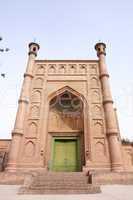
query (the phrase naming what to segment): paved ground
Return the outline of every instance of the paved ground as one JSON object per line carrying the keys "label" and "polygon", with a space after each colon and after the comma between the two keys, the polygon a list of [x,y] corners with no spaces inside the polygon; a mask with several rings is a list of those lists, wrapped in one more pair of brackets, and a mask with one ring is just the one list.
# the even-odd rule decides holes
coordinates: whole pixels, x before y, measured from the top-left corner
{"label": "paved ground", "polygon": [[0,200],[133,200],[133,185],[128,185],[122,186],[124,185],[118,185],[102,186],[102,192],[101,194],[77,195],[17,195],[17,193],[19,186],[1,185],[0,186]]}

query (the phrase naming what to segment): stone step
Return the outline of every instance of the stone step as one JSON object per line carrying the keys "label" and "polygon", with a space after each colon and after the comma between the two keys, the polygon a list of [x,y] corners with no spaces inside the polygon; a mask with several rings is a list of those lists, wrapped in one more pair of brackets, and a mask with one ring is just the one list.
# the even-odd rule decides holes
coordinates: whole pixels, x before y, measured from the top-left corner
{"label": "stone step", "polygon": [[50,186],[55,185],[70,185],[68,186],[75,185],[79,185],[77,186],[84,185],[88,185],[88,183],[86,182],[56,182],[58,181],[54,182],[56,181],[52,182],[53,181],[49,182],[35,182],[31,184],[35,186],[39,186],[52,185]]}
{"label": "stone step", "polygon": [[98,186],[90,185],[92,186],[88,186],[88,188],[80,188],[82,189],[77,188],[73,189],[69,188],[63,189],[65,188],[60,189],[62,188],[57,189],[59,188],[53,188],[47,189],[49,188],[45,189],[47,188],[43,189],[32,189],[22,188],[19,190],[19,194],[89,194],[100,193],[101,191],[100,187]]}
{"label": "stone step", "polygon": [[88,184],[88,180],[78,180],[76,181],[71,179],[69,180],[54,180],[50,179],[52,180],[40,180],[42,181],[38,180],[33,180],[32,184],[35,185],[43,185],[48,184],[46,185],[55,184],[53,185],[57,184],[64,185],[68,184],[72,185],[77,184],[81,185],[84,184]]}
{"label": "stone step", "polygon": [[45,174],[39,174],[37,175],[42,177],[49,176],[55,176],[59,177],[57,176],[71,177],[71,176],[75,177],[79,176],[77,177],[81,177],[84,175],[80,173],[69,173],[68,171],[68,174],[64,173],[60,173],[58,172],[57,171],[57,175],[56,174],[56,173],[51,173],[48,175],[47,173]]}
{"label": "stone step", "polygon": [[56,176],[56,174],[51,174],[47,175],[49,174],[44,175],[40,176],[42,175],[38,175],[36,176],[38,180],[51,180],[49,179],[56,180],[71,180],[69,179],[74,180],[84,180],[88,178],[87,176],[83,174],[79,176],[78,174],[73,174],[69,175],[62,173],[64,174],[58,174],[58,172]]}
{"label": "stone step", "polygon": [[39,179],[41,178],[34,178],[34,181],[41,182],[52,182],[50,181],[54,182],[52,181],[60,182],[58,181],[63,182],[71,182],[69,181],[78,182],[76,181],[81,182],[88,182],[88,177],[80,179],[67,178],[61,177],[63,178],[58,178],[54,177],[53,179],[50,177],[48,178],[44,179],[46,178],[42,179],[43,178]]}
{"label": "stone step", "polygon": [[57,177],[53,176],[55,177],[50,176],[48,177],[35,177],[35,179],[42,180],[50,180],[52,177],[52,180],[76,180],[74,181],[79,180],[87,180],[88,178],[88,176],[84,177],[71,177],[73,176],[69,177],[63,177],[65,176],[59,177]]}
{"label": "stone step", "polygon": [[34,187],[39,188],[51,187],[55,187],[60,188],[58,187],[62,188],[63,186],[63,188],[67,187],[72,188],[73,187],[74,188],[78,188],[76,187],[80,188],[84,187],[88,187],[88,184],[78,184],[80,183],[74,184],[70,184],[72,183],[67,184],[63,184],[59,183],[55,184],[54,183],[52,184],[46,184],[46,183],[42,185],[41,184],[37,185],[33,184],[29,187],[32,188],[30,187],[34,188],[32,187],[36,188]]}
{"label": "stone step", "polygon": [[37,172],[38,175],[43,175],[41,176],[46,175],[58,175],[56,176],[61,175],[68,175],[66,176],[71,175],[77,175],[77,174],[82,176],[82,175],[86,173],[84,172],[62,172],[48,171],[50,172],[44,171],[45,172],[39,171],[41,172],[37,171],[39,172],[36,171],[34,172]]}
{"label": "stone step", "polygon": [[42,175],[44,176],[39,175],[38,177],[42,178],[47,177],[60,177],[58,178],[62,177],[66,177],[64,178],[70,177],[77,178],[77,177],[81,178],[85,176],[83,175],[77,175],[79,174],[75,175],[77,174],[72,175],[74,174],[68,175],[61,174],[57,175],[54,175],[50,174],[52,175]]}
{"label": "stone step", "polygon": [[67,189],[65,188],[70,189],[70,188],[73,189],[79,189],[77,188],[83,189],[87,189],[88,187],[88,185],[82,185],[84,186],[78,185],[47,185],[43,186],[45,185],[41,186],[36,186],[32,185],[32,186],[28,188],[33,189],[41,189],[39,190],[44,189],[53,189],[51,188],[56,189]]}
{"label": "stone step", "polygon": [[55,177],[53,178],[49,177],[42,179],[44,178],[39,178],[35,177],[34,180],[34,181],[41,182],[52,182],[50,181],[54,182],[52,181],[61,182],[71,182],[69,181],[78,182],[76,181],[81,182],[88,182],[89,177],[88,179],[88,177],[80,178],[76,179],[72,177],[70,178],[63,178],[65,177],[58,178],[60,177]]}
{"label": "stone step", "polygon": [[42,173],[35,174],[27,179],[27,181],[25,180],[24,186],[20,188],[19,194],[82,194],[95,193],[99,193],[100,191],[100,186],[89,184],[88,183],[88,179],[89,177],[84,174],[86,173],[78,172],[70,172],[72,173],[61,172],[57,173],[53,172],[47,172],[40,174]]}

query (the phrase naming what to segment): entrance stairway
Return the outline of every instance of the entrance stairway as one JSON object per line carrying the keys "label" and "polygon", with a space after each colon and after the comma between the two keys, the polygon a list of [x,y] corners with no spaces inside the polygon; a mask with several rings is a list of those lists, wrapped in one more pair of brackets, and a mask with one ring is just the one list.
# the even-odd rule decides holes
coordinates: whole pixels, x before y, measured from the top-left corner
{"label": "entrance stairway", "polygon": [[39,173],[36,173],[38,174],[28,176],[25,181],[23,186],[20,188],[19,193],[20,194],[82,194],[97,193],[101,193],[100,186],[89,183],[89,176],[86,176],[86,174],[82,172],[47,172],[41,173],[43,172]]}

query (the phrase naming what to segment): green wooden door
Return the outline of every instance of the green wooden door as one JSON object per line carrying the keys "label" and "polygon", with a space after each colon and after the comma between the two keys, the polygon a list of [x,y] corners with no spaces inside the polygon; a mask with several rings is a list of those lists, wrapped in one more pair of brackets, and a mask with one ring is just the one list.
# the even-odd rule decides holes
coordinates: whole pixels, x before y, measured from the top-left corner
{"label": "green wooden door", "polygon": [[54,140],[53,159],[52,170],[55,171],[78,171],[78,145],[77,140],[69,139],[56,139]]}

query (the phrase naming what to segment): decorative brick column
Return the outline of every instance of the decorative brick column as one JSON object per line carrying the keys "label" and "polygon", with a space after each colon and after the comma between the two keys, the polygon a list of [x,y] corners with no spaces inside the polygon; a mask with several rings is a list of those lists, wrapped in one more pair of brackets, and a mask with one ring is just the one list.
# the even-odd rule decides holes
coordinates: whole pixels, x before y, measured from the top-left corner
{"label": "decorative brick column", "polygon": [[18,159],[23,133],[24,122],[29,102],[29,98],[31,83],[33,76],[33,68],[35,59],[37,55],[37,53],[39,49],[39,45],[35,43],[30,43],[29,46],[29,54],[27,66],[26,72],[24,75],[24,79],[21,91],[20,97],[18,103],[19,103],[14,128],[12,132],[12,140],[10,149],[8,165],[7,166],[7,170],[16,170],[18,162],[17,163]]}
{"label": "decorative brick column", "polygon": [[103,99],[103,103],[105,115],[106,127],[106,132],[108,140],[110,155],[111,165],[111,169],[114,171],[119,171],[123,170],[122,162],[122,158],[120,145],[118,129],[116,118],[113,106],[113,102],[110,88],[109,81],[109,75],[107,71],[107,68],[105,60],[106,53],[105,48],[106,50],[106,45],[103,43],[97,43],[95,46],[95,50],[97,51],[97,55],[99,58],[99,65],[100,77],[102,89]]}

